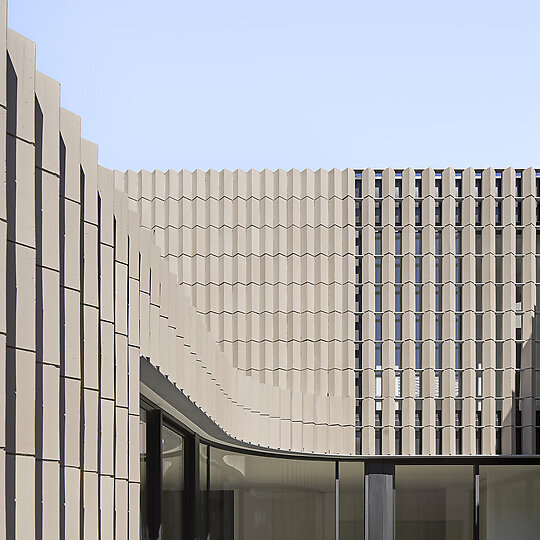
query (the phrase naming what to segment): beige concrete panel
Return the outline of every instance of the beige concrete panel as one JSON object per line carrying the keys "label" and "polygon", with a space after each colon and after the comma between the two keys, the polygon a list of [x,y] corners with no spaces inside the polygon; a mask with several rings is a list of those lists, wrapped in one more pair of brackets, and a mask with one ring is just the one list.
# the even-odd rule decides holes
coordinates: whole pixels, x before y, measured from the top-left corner
{"label": "beige concrete panel", "polygon": [[13,234],[8,231],[8,239],[28,246],[35,247],[35,161],[35,150],[33,145],[25,141],[16,138],[15,146],[15,178],[7,178],[8,184],[13,184],[13,188],[7,192],[7,204],[14,210],[15,218],[15,226],[12,228]]}
{"label": "beige concrete panel", "polygon": [[130,278],[139,279],[140,251],[140,241],[139,234],[140,232],[137,213],[129,211],[127,219],[128,219],[129,250],[129,261],[128,259],[129,275]]}
{"label": "beige concrete panel", "polygon": [[112,323],[101,321],[101,384],[100,388],[102,397],[107,398],[114,399],[114,368],[114,327]]}
{"label": "beige concrete panel", "polygon": [[6,334],[7,330],[7,284],[7,223],[4,221],[0,221],[0,333]]}
{"label": "beige concrete panel", "polygon": [[98,147],[93,143],[81,138],[81,164],[84,174],[84,205],[83,212],[85,221],[97,225],[97,185],[98,167],[97,163],[98,157]]}
{"label": "beige concrete panel", "polygon": [[81,153],[81,121],[80,117],[62,108],[60,110],[60,126],[61,138],[64,142],[65,148],[65,197],[73,201],[80,202],[80,175]]}
{"label": "beige concrete panel", "polygon": [[[14,456],[15,478],[15,530],[16,538],[27,539],[35,538],[35,520],[28,517],[35,515],[35,460],[34,456],[19,455]],[[7,467],[13,466],[8,463]]]}
{"label": "beige concrete panel", "polygon": [[112,247],[114,242],[113,235],[113,212],[114,190],[114,172],[98,165],[97,185],[101,204],[101,217],[100,224],[101,241],[102,243]]}
{"label": "beige concrete panel", "polygon": [[114,471],[114,401],[107,399],[100,399],[101,408],[100,412],[101,422],[101,444],[100,448],[101,470],[102,474],[112,475]]}
{"label": "beige concrete panel", "polygon": [[123,263],[127,265],[128,261],[128,238],[127,234],[128,230],[128,200],[125,194],[115,190],[114,193],[114,213],[116,226],[115,247],[116,248],[115,253],[116,261]]}
{"label": "beige concrete panel", "polygon": [[101,540],[114,540],[114,512],[115,508],[114,503],[114,496],[115,490],[114,479],[109,476],[105,476],[101,475],[99,480],[100,482],[100,507],[99,509],[101,518],[100,523],[100,536]]}
{"label": "beige concrete panel", "polygon": [[112,246],[101,244],[100,248],[101,252],[101,261],[100,284],[101,289],[100,300],[100,316],[102,320],[111,322],[114,321],[114,290],[113,275],[114,255]]}
{"label": "beige concrete panel", "polygon": [[41,461],[42,479],[42,484],[47,487],[42,490],[41,499],[42,531],[42,538],[59,538],[60,534],[60,522],[59,518],[60,514],[60,467],[58,462],[54,461]]}
{"label": "beige concrete panel", "polygon": [[75,379],[64,378],[65,390],[65,424],[64,447],[64,456],[66,467],[78,467],[80,463],[80,419],[80,405],[81,393],[80,381]]}
{"label": "beige concrete panel", "polygon": [[42,310],[43,331],[42,350],[42,362],[59,366],[60,360],[60,308],[59,303],[60,291],[59,272],[43,268],[41,271],[43,301]]}
{"label": "beige concrete panel", "polygon": [[84,466],[85,470],[97,472],[98,468],[98,429],[99,409],[98,411],[99,396],[97,391],[85,388],[83,397],[84,401]]}
{"label": "beige concrete panel", "polygon": [[140,367],[139,360],[139,349],[135,347],[129,346],[128,355],[129,363],[128,370],[128,387],[129,395],[128,393],[129,412],[132,414],[139,414],[139,371]]}
{"label": "beige concrete panel", "polygon": [[149,357],[150,355],[150,337],[149,332],[150,324],[149,326],[150,314],[150,300],[149,295],[145,293],[141,293],[139,299],[140,297],[140,322],[139,326],[140,332],[140,350],[142,355]]}
{"label": "beige concrete panel", "polygon": [[98,530],[99,524],[99,504],[98,500],[99,486],[99,475],[93,472],[85,472],[83,474],[83,497],[84,519],[84,538],[98,538],[99,534]]}
{"label": "beige concrete panel", "polygon": [[139,540],[140,524],[139,510],[140,508],[140,493],[139,484],[130,482],[128,485],[128,502],[129,506],[128,511],[129,540]]}
{"label": "beige concrete panel", "polygon": [[128,443],[127,447],[128,453],[128,477],[130,482],[139,482],[140,478],[140,471],[139,426],[139,416],[134,414],[129,414],[128,419]]}
{"label": "beige concrete panel", "polygon": [[94,224],[85,222],[83,226],[84,228],[84,279],[83,288],[84,302],[86,305],[97,306],[99,301],[98,294],[98,229]]}
{"label": "beige concrete panel", "polygon": [[159,353],[160,333],[160,326],[159,307],[151,303],[150,308],[150,338],[149,342],[150,346],[150,357],[154,365],[166,373],[167,367],[167,359],[161,358]]}
{"label": "beige concrete panel", "polygon": [[84,362],[84,366],[83,381],[86,388],[98,389],[99,385],[98,360],[99,346],[98,330],[99,328],[98,315],[98,309],[92,306],[85,305],[83,315],[84,326],[83,330],[84,334],[83,346]]}
{"label": "beige concrete panel", "polygon": [[42,172],[41,179],[41,196],[42,200],[41,225],[42,232],[41,237],[41,249],[42,265],[52,269],[59,270],[59,178],[46,172]]}
{"label": "beige concrete panel", "polygon": [[[1,144],[0,151],[0,162],[2,165],[0,168],[0,219],[7,220],[6,195],[7,197],[6,188],[6,146]],[[5,108],[0,108],[0,132],[5,134],[7,130],[7,112]]]}
{"label": "beige concrete panel", "polygon": [[115,262],[115,288],[114,286],[115,301],[114,310],[115,308],[115,328],[116,332],[127,336],[128,330],[128,296],[128,268],[126,264]]}
{"label": "beige concrete panel", "polygon": [[58,367],[50,365],[42,365],[42,430],[39,435],[41,438],[41,455],[43,459],[56,460],[60,460],[60,439],[59,435],[60,423],[59,397],[60,393],[60,371]]}
{"label": "beige concrete panel", "polygon": [[65,500],[65,538],[77,538],[80,534],[80,510],[81,506],[80,493],[81,470],[70,467],[65,467],[65,491],[66,495]]}
{"label": "beige concrete panel", "polygon": [[42,113],[41,158],[41,163],[36,163],[37,166],[59,176],[59,143],[60,121],[60,84],[52,79],[38,72],[35,72],[35,95]]}
{"label": "beige concrete panel", "polygon": [[128,479],[128,412],[127,408],[120,407],[116,406],[115,409],[115,450],[114,454],[115,458],[115,474],[116,478]]}
{"label": "beige concrete panel", "polygon": [[64,295],[65,319],[64,350],[65,358],[65,364],[64,368],[66,377],[74,377],[80,379],[81,375],[80,342],[81,342],[80,327],[80,291],[62,288]]}
{"label": "beige concrete panel", "polygon": [[127,540],[128,536],[128,482],[124,480],[115,479],[115,486],[115,540]]}
{"label": "beige concrete panel", "polygon": [[8,73],[9,73],[9,60],[17,78],[17,98],[16,125],[12,126],[8,126],[8,132],[29,142],[33,143],[34,139],[35,83],[35,43],[11,30],[7,29]]}
{"label": "beige concrete panel", "polygon": [[[6,375],[6,336],[0,333],[0,396],[4,396],[0,400],[0,448],[6,448],[6,440],[5,436],[6,432]],[[3,462],[1,464],[3,468]]]}
{"label": "beige concrete panel", "polygon": [[[8,367],[8,372],[15,373],[15,381],[10,382],[15,386],[16,403],[15,414],[15,449],[17,453],[26,454],[34,454],[35,448],[35,353],[21,350],[16,350],[8,348],[6,360]],[[14,367],[9,365],[14,363]]]}

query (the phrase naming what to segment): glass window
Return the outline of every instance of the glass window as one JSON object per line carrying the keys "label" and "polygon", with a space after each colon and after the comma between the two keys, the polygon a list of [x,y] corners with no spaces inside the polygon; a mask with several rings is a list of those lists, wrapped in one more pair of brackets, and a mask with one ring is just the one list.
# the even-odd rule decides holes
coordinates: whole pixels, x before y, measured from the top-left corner
{"label": "glass window", "polygon": [[415,282],[417,283],[421,283],[422,281],[422,258],[420,257],[416,257],[415,262]]}
{"label": "glass window", "polygon": [[415,289],[415,311],[417,312],[421,312],[422,310],[422,287],[420,286],[416,286]]}
{"label": "glass window", "polygon": [[382,312],[382,286],[378,285],[379,286],[375,286],[375,311],[378,312]]}
{"label": "glass window", "polygon": [[163,540],[175,540],[184,538],[183,500],[184,486],[184,452],[183,437],[163,425],[162,430],[162,536]]}
{"label": "glass window", "polygon": [[364,536],[364,463],[344,462],[339,463],[339,528],[340,538],[346,540],[363,540]]}
{"label": "glass window", "polygon": [[425,465],[421,466],[399,465],[395,467],[395,540],[429,540],[433,539],[456,540],[470,540],[473,535],[473,470],[471,466],[463,466]]}
{"label": "glass window", "polygon": [[[502,197],[502,178],[501,176],[497,176],[496,179],[496,195],[494,195],[498,198]],[[497,175],[500,175],[500,173],[497,173]]]}
{"label": "glass window", "polygon": [[456,230],[456,238],[455,236],[456,241],[455,254],[457,255],[462,254],[462,233],[459,229],[457,232]]}
{"label": "glass window", "polygon": [[402,358],[402,347],[400,343],[399,343],[395,345],[395,368],[397,369],[401,369],[402,365],[401,356]]}
{"label": "glass window", "polygon": [[396,201],[395,204],[395,225],[400,226],[402,223],[401,201]]}
{"label": "glass window", "polygon": [[358,198],[362,198],[362,194],[361,173],[356,172],[355,175],[355,197]]}
{"label": "glass window", "polygon": [[382,254],[382,231],[379,230],[375,232],[375,254],[380,255]]}
{"label": "glass window", "polygon": [[333,461],[329,462],[273,458],[240,454],[211,447],[210,484],[211,488],[210,539],[249,540],[267,540],[277,538],[281,540],[325,540],[334,536],[335,528],[335,465]]}
{"label": "glass window", "polygon": [[395,183],[395,197],[397,198],[401,198],[402,196],[402,185],[401,178],[397,178],[396,176]]}
{"label": "glass window", "polygon": [[395,318],[395,340],[397,341],[401,341],[402,339],[402,319],[401,315],[396,315]]}
{"label": "glass window", "polygon": [[382,222],[382,206],[380,202],[376,202],[375,205],[375,225],[377,226],[381,226]]}
{"label": "glass window", "polygon": [[441,287],[440,285],[435,287],[435,308],[438,312],[442,311],[442,285]]}
{"label": "glass window", "polygon": [[208,446],[205,444],[200,444],[199,449],[199,471],[200,493],[200,503],[201,507],[200,516],[200,538],[204,539],[208,538],[209,509],[208,502],[208,497],[209,493],[208,488],[208,482],[209,480],[207,472],[208,460]]}
{"label": "glass window", "polygon": [[146,414],[144,410],[141,410],[139,423],[140,467],[140,532],[141,540],[148,540],[149,536],[149,533],[147,525],[147,454],[146,450],[147,446],[146,441],[147,433]]}
{"label": "glass window", "polygon": [[537,540],[540,527],[540,466],[528,465],[510,466],[499,465],[495,466],[480,466],[480,540],[506,540],[510,538],[519,538],[519,540]]}
{"label": "glass window", "polygon": [[456,208],[455,221],[455,225],[459,226],[462,225],[462,209],[461,202],[459,201],[457,202],[456,203]]}
{"label": "glass window", "polygon": [[442,179],[436,177],[435,182],[435,197],[440,198],[442,197]]}
{"label": "glass window", "polygon": [[421,231],[417,230],[415,233],[415,254],[417,255],[421,255],[422,253],[422,240]]}
{"label": "glass window", "polygon": [[375,197],[378,198],[382,198],[382,174],[380,173],[376,173],[375,188]]}
{"label": "glass window", "polygon": [[376,315],[375,320],[375,340],[380,341],[382,340],[382,316],[380,315]]}
{"label": "glass window", "polygon": [[415,198],[421,198],[422,196],[422,184],[421,173],[419,176],[417,173],[415,180]]}
{"label": "glass window", "polygon": [[415,314],[415,340],[417,341],[421,341],[422,339],[422,316],[421,314],[417,314],[416,316]]}
{"label": "glass window", "polygon": [[476,173],[475,186],[475,197],[479,198],[482,197],[482,182],[481,173]]}
{"label": "glass window", "polygon": [[402,235],[401,230],[396,230],[395,235],[395,254],[397,255],[401,255],[402,253]]}
{"label": "glass window", "polygon": [[396,286],[395,289],[395,311],[397,312],[401,312],[402,310],[402,287],[400,286]]}
{"label": "glass window", "polygon": [[479,201],[478,200],[475,204],[475,223],[477,226],[481,225],[481,202]]}
{"label": "glass window", "polygon": [[[462,258],[456,258],[456,283],[461,283],[462,281]],[[443,280],[441,279],[440,278],[439,282]]]}
{"label": "glass window", "polygon": [[360,225],[362,221],[362,214],[361,209],[362,211],[362,205],[361,201],[357,200],[356,202],[355,200],[355,209],[356,225]]}
{"label": "glass window", "polygon": [[415,369],[421,369],[421,346],[418,342],[415,345]]}
{"label": "glass window", "polygon": [[440,226],[442,223],[442,205],[440,201],[437,201],[435,205],[435,225]]}
{"label": "glass window", "polygon": [[395,260],[395,283],[400,284],[401,284],[402,280],[402,261],[401,257],[396,257]]}
{"label": "glass window", "polygon": [[436,232],[435,230],[435,253],[440,255],[441,253],[442,255],[442,232],[441,230],[437,230]]}
{"label": "glass window", "polygon": [[377,398],[381,398],[382,396],[382,375],[380,372],[376,372],[375,377],[375,397]]}
{"label": "glass window", "polygon": [[420,225],[422,224],[422,213],[421,202],[416,200],[415,205],[415,225],[419,226]]}

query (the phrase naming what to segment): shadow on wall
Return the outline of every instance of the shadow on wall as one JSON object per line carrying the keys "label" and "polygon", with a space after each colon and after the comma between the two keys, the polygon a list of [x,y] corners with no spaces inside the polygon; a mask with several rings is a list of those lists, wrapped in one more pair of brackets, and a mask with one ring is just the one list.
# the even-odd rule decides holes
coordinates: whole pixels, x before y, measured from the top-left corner
{"label": "shadow on wall", "polygon": [[7,251],[6,256],[6,382],[5,416],[6,420],[6,481],[5,486],[6,508],[6,534],[8,538],[15,538],[15,507],[16,433],[16,412],[15,407],[16,399],[16,316],[17,312],[16,259],[16,164],[17,98],[17,77],[12,63],[8,54],[7,63],[7,121],[6,154]]}

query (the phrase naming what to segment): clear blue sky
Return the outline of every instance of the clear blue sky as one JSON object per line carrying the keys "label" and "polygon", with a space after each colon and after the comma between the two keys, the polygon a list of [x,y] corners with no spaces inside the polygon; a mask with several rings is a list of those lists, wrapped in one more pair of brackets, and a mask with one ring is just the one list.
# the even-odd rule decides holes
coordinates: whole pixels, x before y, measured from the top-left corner
{"label": "clear blue sky", "polygon": [[540,166],[540,3],[536,0],[391,0],[226,0],[129,0],[9,0],[8,26],[37,42],[37,69],[62,83],[62,105],[82,117],[83,136],[99,144],[101,164],[118,169],[298,168],[496,166]]}

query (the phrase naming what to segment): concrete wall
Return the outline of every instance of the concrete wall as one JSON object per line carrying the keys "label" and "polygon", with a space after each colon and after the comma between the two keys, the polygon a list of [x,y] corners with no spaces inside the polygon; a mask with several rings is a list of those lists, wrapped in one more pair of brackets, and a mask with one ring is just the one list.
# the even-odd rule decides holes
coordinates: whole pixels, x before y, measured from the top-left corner
{"label": "concrete wall", "polygon": [[[139,173],[134,196],[127,188],[133,175],[99,167],[97,146],[81,138],[80,118],[60,107],[60,84],[35,71],[35,44],[6,28],[6,3],[1,1],[0,44],[8,53],[0,55],[0,132],[2,136],[0,168],[0,395],[0,478],[6,493],[0,500],[0,535],[9,538],[97,538],[131,538],[139,536],[139,356],[144,355],[231,436],[265,446],[306,451],[353,453],[353,374],[342,370],[348,360],[346,335],[354,318],[341,294],[334,305],[330,294],[350,278],[353,260],[342,260],[354,233],[331,225],[343,223],[352,204],[343,191],[352,172],[261,173],[254,189],[265,180],[274,191],[268,201],[269,225],[284,224],[274,230],[267,226],[267,240],[260,239],[247,214],[258,216],[266,202],[246,196],[240,211],[232,201],[231,184],[248,188],[248,177],[259,173],[210,173],[219,189],[197,196],[198,186],[209,186],[199,173]],[[263,245],[267,245],[275,265],[257,260]],[[240,268],[232,258],[241,255],[245,260],[242,280],[235,278]],[[270,313],[262,314],[266,294],[276,302]],[[307,191],[307,179],[318,178],[317,192]],[[314,324],[325,337],[315,350]],[[305,193],[288,193],[301,177]],[[244,179],[227,185],[227,198],[219,198],[225,189],[225,177]],[[319,258],[310,254],[315,246],[321,246]],[[240,245],[234,256],[229,238]],[[231,233],[234,219],[244,226]],[[214,222],[214,205],[220,208]]]}

